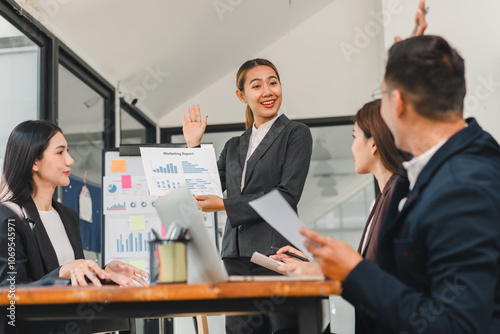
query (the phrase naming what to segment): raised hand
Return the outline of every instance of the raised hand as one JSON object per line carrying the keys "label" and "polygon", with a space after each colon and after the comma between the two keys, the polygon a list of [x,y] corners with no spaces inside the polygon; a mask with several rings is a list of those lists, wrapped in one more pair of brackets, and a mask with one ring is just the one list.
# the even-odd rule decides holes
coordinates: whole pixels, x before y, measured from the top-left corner
{"label": "raised hand", "polygon": [[[411,37],[423,35],[428,25],[425,16],[424,11],[425,13],[425,0],[420,0],[418,9],[417,10],[415,18],[415,22],[416,26],[413,32]],[[402,40],[401,36],[397,35],[394,39],[396,43],[402,41]]]}
{"label": "raised hand", "polygon": [[192,105],[192,106],[187,108],[186,115],[182,114],[183,130],[184,137],[188,147],[194,147],[200,145],[202,137],[205,131],[207,124],[207,120],[208,116],[205,116],[202,122],[200,110],[200,107]]}
{"label": "raised hand", "polygon": [[86,276],[95,286],[101,286],[100,282],[96,275],[103,279],[111,279],[111,275],[100,268],[96,262],[92,260],[78,259],[79,260],[74,260],[67,263],[62,266],[59,271],[59,277],[70,278],[72,286],[89,286],[86,280]]}

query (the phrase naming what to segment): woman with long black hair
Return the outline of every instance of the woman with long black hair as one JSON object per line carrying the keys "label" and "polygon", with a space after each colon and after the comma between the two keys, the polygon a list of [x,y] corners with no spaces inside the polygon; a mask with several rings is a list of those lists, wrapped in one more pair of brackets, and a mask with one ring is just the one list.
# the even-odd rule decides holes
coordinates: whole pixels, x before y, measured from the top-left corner
{"label": "woman with long black hair", "polygon": [[[8,272],[16,272],[15,277],[16,284],[49,284],[57,278],[69,278],[73,286],[93,284],[99,286],[107,280],[122,286],[135,286],[135,282],[145,287],[149,284],[139,276],[147,277],[147,273],[128,264],[113,260],[102,270],[94,260],[85,260],[80,235],[78,216],[74,210],[54,200],[53,195],[57,186],[67,186],[70,182],[69,178],[71,166],[74,162],[68,152],[68,145],[59,127],[47,121],[25,121],[17,126],[12,132],[7,143],[0,194],[0,284],[7,284]],[[15,265],[11,265],[10,260],[15,260]]]}

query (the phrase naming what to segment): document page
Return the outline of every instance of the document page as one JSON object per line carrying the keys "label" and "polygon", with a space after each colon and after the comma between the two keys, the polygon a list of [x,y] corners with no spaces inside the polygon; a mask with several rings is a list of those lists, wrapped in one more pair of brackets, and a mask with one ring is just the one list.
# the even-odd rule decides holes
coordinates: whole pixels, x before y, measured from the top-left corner
{"label": "document page", "polygon": [[180,185],[185,183],[194,195],[206,195],[210,194],[222,197],[222,192],[215,154],[213,147],[191,148],[183,148],[141,147],[141,155],[150,194],[156,196],[162,196],[174,189],[179,189]]}
{"label": "document page", "polygon": [[256,200],[249,202],[250,206],[270,225],[297,248],[300,250],[311,260],[313,259],[312,254],[308,252],[304,245],[305,237],[299,233],[299,229],[305,226],[296,213],[289,204],[279,192],[278,190],[274,190],[269,193]]}

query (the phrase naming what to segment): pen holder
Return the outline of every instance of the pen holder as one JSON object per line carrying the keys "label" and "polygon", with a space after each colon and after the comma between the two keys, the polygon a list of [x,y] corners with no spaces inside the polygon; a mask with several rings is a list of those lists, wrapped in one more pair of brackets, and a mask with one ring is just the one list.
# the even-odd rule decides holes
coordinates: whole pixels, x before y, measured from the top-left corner
{"label": "pen holder", "polygon": [[183,241],[158,239],[150,241],[150,269],[151,277],[150,282],[152,285],[160,283],[181,283],[187,281],[187,263],[186,244],[187,240]]}

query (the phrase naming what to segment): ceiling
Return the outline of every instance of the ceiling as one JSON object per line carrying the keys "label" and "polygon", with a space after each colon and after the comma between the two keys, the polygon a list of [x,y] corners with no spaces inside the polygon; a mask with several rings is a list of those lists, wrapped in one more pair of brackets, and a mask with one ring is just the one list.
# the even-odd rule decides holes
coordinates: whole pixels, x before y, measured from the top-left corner
{"label": "ceiling", "polygon": [[124,94],[139,98],[138,106],[156,121],[190,97],[238,66],[241,62],[285,35],[292,29],[332,2],[334,0],[254,0],[250,1],[236,0],[193,0],[189,1],[125,0],[96,0],[74,1],[32,0],[17,0],[21,5],[115,86]]}

